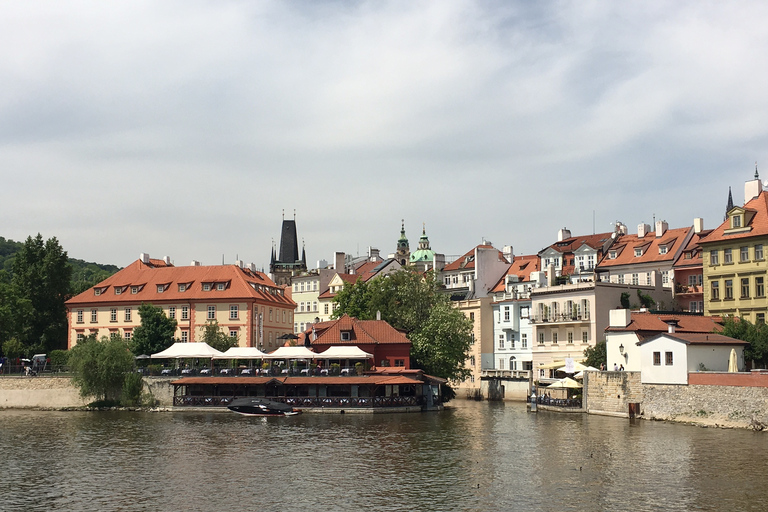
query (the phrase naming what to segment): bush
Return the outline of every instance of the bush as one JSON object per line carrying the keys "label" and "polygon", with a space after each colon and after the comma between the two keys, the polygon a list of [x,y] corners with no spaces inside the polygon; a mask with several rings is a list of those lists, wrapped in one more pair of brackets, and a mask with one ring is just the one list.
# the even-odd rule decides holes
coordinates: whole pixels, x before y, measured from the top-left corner
{"label": "bush", "polygon": [[330,365],[330,374],[334,376],[338,376],[340,373],[340,366],[338,363],[334,363]]}
{"label": "bush", "polygon": [[143,379],[141,374],[137,373],[130,373],[125,376],[122,392],[122,402],[124,406],[137,406],[141,405],[142,392],[143,386]]}
{"label": "bush", "polygon": [[163,367],[161,364],[151,364],[147,366],[147,368],[150,376],[157,376],[161,375],[161,374]]}
{"label": "bush", "polygon": [[69,352],[65,350],[53,350],[50,354],[50,363],[52,368],[59,369],[60,367],[67,366],[68,362]]}

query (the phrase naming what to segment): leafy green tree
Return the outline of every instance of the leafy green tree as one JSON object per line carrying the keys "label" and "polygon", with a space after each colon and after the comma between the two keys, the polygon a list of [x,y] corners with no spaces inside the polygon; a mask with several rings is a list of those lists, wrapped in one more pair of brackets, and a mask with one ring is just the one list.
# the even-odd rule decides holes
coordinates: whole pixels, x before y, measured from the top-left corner
{"label": "leafy green tree", "polygon": [[2,344],[2,348],[3,354],[7,357],[12,360],[18,358],[29,355],[27,349],[18,339],[14,338],[10,338]]}
{"label": "leafy green tree", "polygon": [[404,331],[412,342],[411,362],[414,367],[424,369],[428,374],[455,381],[464,379],[469,372],[465,365],[471,343],[472,322],[459,311],[453,308],[448,297],[439,290],[433,273],[421,274],[410,269],[403,269],[384,276],[375,278],[365,283],[361,281],[344,287],[334,299],[337,306],[333,316],[337,318],[344,314],[362,319],[375,319],[377,312],[381,312],[381,318],[397,329]]}
{"label": "leafy green tree", "polygon": [[724,322],[721,334],[740,340],[746,341],[750,344],[745,348],[744,353],[745,360],[752,360],[755,367],[765,368],[768,363],[768,327],[764,323],[757,324],[753,324],[745,320],[731,317],[727,317]]}
{"label": "leafy green tree", "polygon": [[81,396],[85,397],[92,396],[99,400],[119,400],[127,375],[134,370],[134,359],[125,341],[118,337],[113,338],[103,337],[98,341],[95,335],[90,335],[82,340],[70,351],[69,362],[73,375],[72,380],[75,385],[79,387]]}
{"label": "leafy green tree", "polygon": [[238,342],[237,337],[231,337],[221,330],[217,321],[213,320],[206,323],[206,325],[202,326],[202,341],[206,343],[213,348],[222,352],[232,347],[237,346]]}
{"label": "leafy green tree", "polygon": [[164,350],[173,344],[177,325],[176,319],[169,319],[160,307],[156,307],[148,303],[144,303],[137,309],[141,319],[141,325],[134,329],[130,344],[131,352],[136,356],[144,354],[150,355]]}
{"label": "leafy green tree", "polygon": [[29,317],[18,320],[20,331],[20,340],[34,352],[47,352],[54,349],[66,347],[67,333],[67,319],[65,303],[70,294],[71,268],[68,262],[67,253],[62,248],[55,237],[51,238],[44,242],[42,237],[39,233],[36,238],[28,237],[20,251],[16,253],[13,264],[12,284],[18,296],[29,301],[32,313]]}
{"label": "leafy green tree", "polygon": [[25,325],[30,325],[33,311],[29,299],[20,296],[15,287],[11,283],[10,275],[5,270],[0,270],[0,346],[6,341],[12,338],[18,339],[23,337]]}
{"label": "leafy green tree", "polygon": [[416,364],[428,374],[455,381],[461,381],[468,377],[471,372],[464,366],[471,344],[472,321],[459,311],[455,309],[446,301],[441,301],[432,308],[429,317],[411,337],[412,343],[412,355]]}
{"label": "leafy green tree", "polygon": [[606,341],[599,341],[593,348],[592,346],[588,347],[584,350],[584,355],[586,359],[584,363],[587,366],[591,366],[599,369],[601,364],[607,364],[607,358]]}

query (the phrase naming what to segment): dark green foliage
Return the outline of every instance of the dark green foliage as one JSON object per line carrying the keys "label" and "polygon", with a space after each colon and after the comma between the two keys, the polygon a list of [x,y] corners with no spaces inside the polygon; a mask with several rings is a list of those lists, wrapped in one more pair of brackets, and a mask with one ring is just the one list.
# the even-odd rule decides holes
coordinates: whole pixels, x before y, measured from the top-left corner
{"label": "dark green foliage", "polygon": [[584,356],[587,358],[583,364],[587,366],[591,366],[594,368],[600,368],[600,364],[607,364],[607,357],[606,342],[602,341],[596,343],[595,347],[587,347],[584,351]]}
{"label": "dark green foliage", "polygon": [[134,359],[130,352],[126,343],[120,338],[112,338],[102,337],[100,341],[96,339],[95,335],[90,335],[78,343],[70,352],[68,361],[73,373],[72,382],[80,388],[80,393],[82,397],[93,396],[100,400],[119,400],[125,380],[126,375],[132,372],[134,368]]}
{"label": "dark green foliage", "polygon": [[727,317],[724,322],[722,334],[740,340],[746,341],[750,344],[745,348],[744,353],[745,360],[751,360],[756,368],[765,368],[768,363],[768,328],[765,323],[753,324],[748,321],[731,317]]}
{"label": "dark green foliage", "polygon": [[174,342],[174,336],[176,331],[177,321],[166,316],[161,308],[148,303],[144,303],[137,309],[141,319],[141,325],[134,329],[130,347],[133,354],[137,356],[145,354],[149,355],[160,352],[171,346]]}
{"label": "dark green foliage", "polygon": [[447,296],[441,293],[431,272],[424,276],[407,268],[381,277],[377,277],[367,282],[359,281],[353,285],[346,285],[335,297],[337,308],[334,313],[335,319],[344,314],[365,320],[376,319],[377,312],[381,312],[381,318],[397,329],[404,331],[412,342],[411,358],[412,366],[423,369],[428,374],[452,380],[462,380],[469,372],[464,366],[471,343],[472,322],[463,314],[452,307]]}
{"label": "dark green foliage", "polygon": [[137,406],[141,405],[142,392],[143,388],[143,379],[142,375],[136,372],[126,374],[122,391],[122,404],[125,406]]}
{"label": "dark green foliage", "polygon": [[70,258],[69,261],[72,268],[72,296],[76,295],[94,286],[117,272],[120,268],[114,265],[106,265]]}
{"label": "dark green foliage", "polygon": [[18,339],[14,338],[10,338],[2,344],[2,350],[4,355],[10,359],[15,359],[17,358],[29,356],[28,350]]}
{"label": "dark green foliage", "polygon": [[28,301],[31,310],[30,315],[16,320],[20,341],[33,352],[46,353],[54,349],[66,347],[67,333],[67,321],[65,303],[70,293],[71,268],[66,255],[55,237],[44,241],[39,233],[35,238],[29,237],[15,257],[13,264],[13,274],[10,281],[19,301]]}
{"label": "dark green foliage", "polygon": [[50,359],[50,363],[53,368],[58,369],[64,366],[68,365],[69,352],[64,350],[52,350],[48,355]]}
{"label": "dark green foliage", "polygon": [[650,295],[644,294],[638,289],[637,294],[640,301],[641,307],[649,309],[654,309],[656,305],[655,300]]}
{"label": "dark green foliage", "polygon": [[620,298],[620,304],[622,309],[630,309],[630,299],[629,301],[630,294],[627,292],[622,292]]}
{"label": "dark green foliage", "polygon": [[223,352],[232,347],[237,346],[238,342],[236,337],[231,337],[220,329],[218,322],[214,320],[201,327],[203,333],[202,340],[210,346],[215,349]]}

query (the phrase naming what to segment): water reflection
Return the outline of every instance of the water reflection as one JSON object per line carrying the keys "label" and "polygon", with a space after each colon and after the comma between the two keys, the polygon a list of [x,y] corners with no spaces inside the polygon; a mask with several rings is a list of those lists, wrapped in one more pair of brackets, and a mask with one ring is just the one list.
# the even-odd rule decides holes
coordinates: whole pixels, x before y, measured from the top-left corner
{"label": "water reflection", "polygon": [[200,510],[344,510],[399,511],[407,509],[472,511],[507,510],[765,510],[756,481],[763,472],[768,451],[765,434],[734,430],[705,429],[681,425],[590,416],[527,412],[523,404],[500,404],[457,401],[452,409],[439,413],[400,415],[304,415],[288,418],[249,418],[227,413],[103,413],[0,411],[0,451],[3,455],[3,470],[0,474],[0,508],[7,510]]}

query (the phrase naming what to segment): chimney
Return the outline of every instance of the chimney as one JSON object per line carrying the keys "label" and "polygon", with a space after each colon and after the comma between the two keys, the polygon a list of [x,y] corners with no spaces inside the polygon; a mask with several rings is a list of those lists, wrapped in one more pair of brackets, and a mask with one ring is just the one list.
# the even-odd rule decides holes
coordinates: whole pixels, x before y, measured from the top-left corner
{"label": "chimney", "polygon": [[513,263],[514,262],[514,258],[513,247],[510,245],[508,245],[503,247],[503,254],[509,263]]}
{"label": "chimney", "polygon": [[235,263],[238,267],[242,269],[244,265],[244,264],[243,260],[236,260]]}
{"label": "chimney", "polygon": [[563,228],[558,231],[558,242],[560,242],[569,238],[571,238],[571,231],[566,228]]}
{"label": "chimney", "polygon": [[671,334],[675,333],[676,328],[678,323],[678,320],[674,319],[670,319],[665,321],[666,324],[667,322],[668,328],[668,333]]}
{"label": "chimney", "polygon": [[644,238],[650,231],[650,225],[645,223],[642,223],[638,225],[638,238]]}
{"label": "chimney", "polygon": [[169,266],[170,264],[171,266],[171,260],[170,256],[165,256],[163,259],[164,263]]}
{"label": "chimney", "polygon": [[345,273],[345,252],[335,252],[335,264],[334,268],[337,273]]}
{"label": "chimney", "polygon": [[191,266],[196,266],[194,267],[201,266],[201,265],[200,261],[194,260],[191,261]]}
{"label": "chimney", "polygon": [[369,247],[368,254],[369,252],[369,261],[375,262],[380,261],[380,250],[372,247]]}
{"label": "chimney", "polygon": [[663,236],[667,230],[668,228],[668,224],[667,222],[663,220],[658,220],[660,221],[656,221],[656,237],[658,238]]}
{"label": "chimney", "polygon": [[694,223],[693,225],[695,234],[700,234],[703,230],[704,229],[703,224],[703,218],[694,218]]}
{"label": "chimney", "polygon": [[756,165],[756,167],[754,179],[745,183],[745,204],[759,195],[762,191],[762,183],[759,178]]}
{"label": "chimney", "polygon": [[631,313],[629,309],[615,309],[609,311],[609,326],[612,328],[625,328],[630,324],[631,320]]}
{"label": "chimney", "polygon": [[381,320],[381,312],[377,310],[376,315],[376,320],[379,321]]}
{"label": "chimney", "polygon": [[140,256],[140,260],[145,264],[149,264],[150,256],[148,253],[141,253]]}

